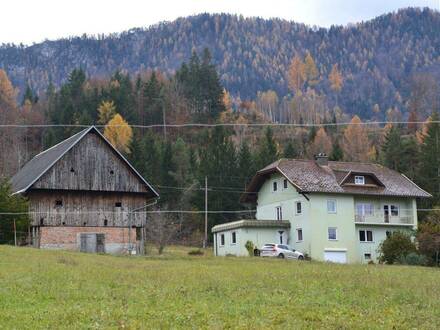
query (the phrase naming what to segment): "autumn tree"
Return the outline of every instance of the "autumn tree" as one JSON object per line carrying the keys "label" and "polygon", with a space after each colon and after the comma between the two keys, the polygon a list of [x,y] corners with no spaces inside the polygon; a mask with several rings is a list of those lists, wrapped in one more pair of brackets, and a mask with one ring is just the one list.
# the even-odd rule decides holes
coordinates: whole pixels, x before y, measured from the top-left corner
{"label": "autumn tree", "polygon": [[344,160],[349,161],[368,161],[369,159],[370,143],[366,129],[359,118],[356,114],[352,119],[350,123],[344,132],[342,144],[342,148],[344,152]]}
{"label": "autumn tree", "polygon": [[338,106],[338,95],[341,91],[343,86],[343,79],[342,75],[339,70],[337,64],[334,64],[328,77],[330,83],[330,87],[336,94],[336,103]]}
{"label": "autumn tree", "polygon": [[117,114],[106,124],[104,131],[104,135],[114,147],[123,153],[128,154],[130,153],[130,145],[132,141],[133,133],[131,126],[123,119],[121,115]]}
{"label": "autumn tree", "polygon": [[331,153],[332,149],[332,144],[331,140],[322,126],[317,132],[312,142],[309,147],[308,153],[309,157],[313,157],[315,155],[320,153],[324,153],[328,155]]}
{"label": "autumn tree", "polygon": [[115,105],[113,101],[102,101],[99,107],[98,108],[98,123],[102,125],[106,125],[115,115],[116,113],[116,109]]}
{"label": "autumn tree", "polygon": [[302,91],[302,89],[307,78],[305,70],[305,66],[301,58],[297,55],[292,59],[292,60],[289,67],[288,76],[288,80],[289,88],[296,94]]}
{"label": "autumn tree", "polygon": [[310,52],[307,52],[307,54],[304,61],[304,71],[305,79],[307,83],[308,86],[312,87],[316,85],[319,81],[318,76],[319,78],[319,73],[314,60]]}

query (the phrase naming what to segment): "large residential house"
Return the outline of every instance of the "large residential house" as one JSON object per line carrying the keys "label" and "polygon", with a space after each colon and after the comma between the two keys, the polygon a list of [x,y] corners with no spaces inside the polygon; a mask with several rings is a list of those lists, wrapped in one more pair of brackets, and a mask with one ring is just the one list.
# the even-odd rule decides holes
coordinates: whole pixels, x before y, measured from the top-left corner
{"label": "large residential house", "polygon": [[14,194],[22,194],[28,198],[31,221],[32,246],[39,248],[77,250],[87,252],[124,253],[136,251],[142,252],[146,218],[143,208],[158,198],[158,194],[154,189],[134,168],[118,150],[114,148],[95,127],[89,127],[37,155],[21,168],[11,181]]}
{"label": "large residential house", "polygon": [[217,256],[232,255],[243,256],[248,255],[245,245],[249,239],[259,248],[266,243],[287,244],[316,260],[344,263],[363,263],[378,260],[378,246],[393,231],[410,231],[417,228],[417,198],[427,198],[432,196],[404,175],[378,164],[328,161],[327,155],[321,154],[311,160],[281,159],[258,171],[251,181],[241,198],[241,202],[256,204],[256,219],[238,221],[215,226],[212,230],[214,237],[214,251]]}

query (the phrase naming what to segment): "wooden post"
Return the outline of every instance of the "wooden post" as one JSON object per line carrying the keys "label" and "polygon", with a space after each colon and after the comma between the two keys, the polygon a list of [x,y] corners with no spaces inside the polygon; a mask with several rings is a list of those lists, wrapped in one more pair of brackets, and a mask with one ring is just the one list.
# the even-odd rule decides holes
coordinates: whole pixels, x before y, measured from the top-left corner
{"label": "wooden post", "polygon": [[14,245],[17,246],[17,242],[16,227],[16,221],[14,218],[13,222],[14,230]]}
{"label": "wooden post", "polygon": [[203,248],[207,248],[208,230],[208,201],[207,176],[205,176],[205,230],[204,235]]}

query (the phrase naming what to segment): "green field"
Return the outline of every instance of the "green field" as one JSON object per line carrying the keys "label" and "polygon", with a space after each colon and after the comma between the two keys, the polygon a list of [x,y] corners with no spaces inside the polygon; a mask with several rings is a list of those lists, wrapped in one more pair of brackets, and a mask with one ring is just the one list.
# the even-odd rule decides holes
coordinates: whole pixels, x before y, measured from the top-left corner
{"label": "green field", "polygon": [[162,257],[119,257],[0,246],[0,328],[10,329],[67,328],[248,328],[384,328],[438,328],[440,324],[440,270],[431,268],[369,265],[354,265],[350,266],[253,258],[240,258],[188,257],[185,250],[175,250]]}

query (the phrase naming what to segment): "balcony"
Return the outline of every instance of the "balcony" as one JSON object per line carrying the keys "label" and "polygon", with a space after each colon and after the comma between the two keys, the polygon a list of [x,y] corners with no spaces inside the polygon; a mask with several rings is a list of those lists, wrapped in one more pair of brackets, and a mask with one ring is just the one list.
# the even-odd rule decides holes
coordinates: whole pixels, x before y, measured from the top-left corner
{"label": "balcony", "polygon": [[411,210],[399,210],[399,213],[396,215],[390,215],[383,212],[375,212],[371,214],[365,215],[355,214],[355,224],[363,224],[386,225],[393,225],[412,226],[414,223],[414,219],[413,214]]}

